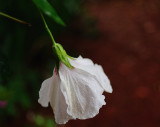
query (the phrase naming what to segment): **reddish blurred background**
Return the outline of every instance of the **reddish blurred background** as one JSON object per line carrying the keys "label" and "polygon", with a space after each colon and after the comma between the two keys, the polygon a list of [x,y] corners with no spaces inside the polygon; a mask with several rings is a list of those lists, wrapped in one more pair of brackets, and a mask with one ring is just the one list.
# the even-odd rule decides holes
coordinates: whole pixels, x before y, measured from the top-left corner
{"label": "reddish blurred background", "polygon": [[[89,14],[95,21],[95,27],[85,28],[83,29],[93,30],[94,28],[100,32],[93,34],[96,35],[92,38],[88,38],[82,37],[78,34],[73,34],[68,33],[62,40],[62,42],[65,42],[65,46],[70,50],[80,53],[84,57],[91,58],[95,62],[102,65],[111,82],[113,89],[113,93],[111,94],[105,93],[107,105],[103,106],[99,114],[95,118],[86,120],[81,120],[71,121],[64,127],[160,127],[160,80],[160,0],[136,0],[132,1],[112,0],[109,1],[105,0],[88,0],[85,4],[85,8],[89,13]],[[79,21],[81,25],[84,21]],[[78,27],[78,24],[75,25]]]}

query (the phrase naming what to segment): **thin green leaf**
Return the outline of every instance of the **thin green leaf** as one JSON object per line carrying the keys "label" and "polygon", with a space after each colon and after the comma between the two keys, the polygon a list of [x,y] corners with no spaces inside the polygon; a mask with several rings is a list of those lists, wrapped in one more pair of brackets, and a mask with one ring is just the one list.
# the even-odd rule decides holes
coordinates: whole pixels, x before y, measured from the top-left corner
{"label": "thin green leaf", "polygon": [[56,22],[61,25],[65,26],[65,24],[61,18],[59,16],[55,10],[47,0],[32,0],[35,4],[42,12],[50,17]]}

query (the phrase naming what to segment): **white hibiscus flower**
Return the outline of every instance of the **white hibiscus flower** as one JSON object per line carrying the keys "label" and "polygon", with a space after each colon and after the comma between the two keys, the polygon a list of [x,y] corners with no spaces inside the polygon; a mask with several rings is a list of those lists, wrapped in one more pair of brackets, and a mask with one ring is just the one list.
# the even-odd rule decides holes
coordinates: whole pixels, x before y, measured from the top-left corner
{"label": "white hibiscus flower", "polygon": [[93,63],[91,59],[84,58],[80,57],[72,59],[68,57],[68,63],[74,68],[70,68],[63,62],[61,60],[58,71],[55,67],[54,72],[54,73],[52,77],[44,81],[39,92],[39,99],[38,101],[43,107],[47,107],[50,102],[51,107],[52,107],[55,118],[56,123],[59,124],[64,124],[69,121],[67,120],[79,118],[80,119],[86,119],[91,118],[95,116],[99,113],[99,109],[104,105],[106,104],[104,100],[106,96],[102,95],[104,91],[111,93],[112,93],[112,88],[110,84],[110,82],[108,78],[105,74],[101,66]]}
{"label": "white hibiscus flower", "polygon": [[38,102],[44,107],[47,107],[50,102],[51,107],[52,107],[55,118],[56,123],[59,124],[64,124],[70,120],[71,119],[86,119],[91,118],[95,116],[99,113],[99,109],[104,105],[106,104],[104,100],[106,96],[102,95],[104,91],[111,93],[112,93],[112,88],[110,84],[110,82],[108,78],[105,74],[101,66],[93,63],[92,60],[86,58],[82,58],[81,56],[77,58],[74,58],[70,57],[59,43],[56,43],[50,30],[48,27],[46,22],[42,14],[41,15],[43,20],[46,28],[50,36],[53,43],[53,52],[55,59],[56,65],[54,71],[53,76],[44,81],[39,92],[39,98]]}

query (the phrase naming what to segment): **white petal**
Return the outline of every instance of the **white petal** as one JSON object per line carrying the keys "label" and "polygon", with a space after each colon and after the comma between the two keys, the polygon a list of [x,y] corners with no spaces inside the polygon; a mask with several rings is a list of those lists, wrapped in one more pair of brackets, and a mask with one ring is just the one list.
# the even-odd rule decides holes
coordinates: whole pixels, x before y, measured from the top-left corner
{"label": "white petal", "polygon": [[53,83],[53,77],[46,79],[42,84],[42,85],[39,92],[39,97],[38,102],[44,107],[48,107],[48,104],[50,100],[50,88]]}
{"label": "white petal", "polygon": [[101,87],[107,92],[112,93],[112,91],[113,91],[111,86],[110,83],[109,79],[108,78],[104,72],[102,67],[100,65],[94,64],[93,64],[92,60],[91,60],[87,58],[82,58],[81,56],[76,59],[75,60],[69,59],[70,62],[73,67],[78,68],[87,72],[95,76],[100,83]]}
{"label": "white petal", "polygon": [[39,97],[38,101],[43,107],[47,107],[49,102],[50,102],[51,106],[52,107],[55,118],[56,123],[59,124],[65,124],[68,120],[73,119],[69,114],[68,116],[67,110],[67,106],[66,102],[64,98],[64,95],[62,94],[60,86],[61,86],[61,82],[59,76],[55,74],[53,74],[55,75],[50,78],[49,78],[43,82],[41,88],[39,92]]}
{"label": "white petal", "polygon": [[62,82],[62,91],[68,106],[67,110],[68,114],[69,114],[75,118],[84,119],[91,118],[98,114],[99,113],[99,109],[103,106],[101,105],[105,105],[105,100],[104,102],[105,97],[102,95],[103,91],[103,89],[98,85],[99,83],[94,76],[85,71],[75,68],[76,69],[71,69],[67,68],[64,64],[61,64],[60,71],[59,69],[60,78]]}
{"label": "white petal", "polygon": [[84,57],[80,56],[76,59],[75,57],[76,61],[76,65],[78,62],[78,64],[85,65],[94,65],[93,61],[92,60],[87,58],[82,58]]}
{"label": "white petal", "polygon": [[102,86],[106,92],[112,93],[113,90],[111,84],[110,86],[110,81],[104,72],[102,66],[95,64],[95,67],[97,71],[96,70],[96,75],[99,80],[100,81]]}
{"label": "white petal", "polygon": [[54,113],[56,123],[59,124],[65,124],[65,123],[69,121],[67,120],[73,119],[69,114],[68,116],[67,110],[67,106],[63,93],[62,95],[61,86],[61,82],[59,76],[55,74],[54,77],[54,81],[52,85],[51,84],[50,99],[50,103]]}

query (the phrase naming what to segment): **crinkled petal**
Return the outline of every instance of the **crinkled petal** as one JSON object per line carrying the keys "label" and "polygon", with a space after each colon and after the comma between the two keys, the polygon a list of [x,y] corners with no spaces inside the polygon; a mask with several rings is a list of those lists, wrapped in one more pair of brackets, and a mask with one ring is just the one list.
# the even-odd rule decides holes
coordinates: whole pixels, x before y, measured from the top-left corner
{"label": "crinkled petal", "polygon": [[43,82],[39,92],[39,97],[38,102],[44,107],[48,107],[48,104],[50,100],[50,88],[53,83],[53,77],[49,78],[44,81]]}
{"label": "crinkled petal", "polygon": [[100,65],[94,64],[93,64],[92,60],[91,60],[87,58],[82,58],[81,56],[76,59],[75,60],[69,59],[72,66],[79,69],[83,70],[95,76],[98,81],[99,81],[102,88],[107,92],[112,93],[112,91],[113,91],[111,86],[110,83],[109,79],[108,78],[104,72],[102,67]]}
{"label": "crinkled petal", "polygon": [[62,93],[60,86],[61,86],[61,82],[59,76],[55,74],[53,74],[55,75],[50,78],[49,78],[43,82],[41,88],[39,92],[39,98],[38,102],[44,107],[47,107],[49,102],[50,102],[51,106],[52,107],[55,118],[56,123],[59,124],[64,124],[69,121],[68,120],[72,119],[74,118],[69,115],[68,116],[67,109],[67,105],[63,94]]}
{"label": "crinkled petal", "polygon": [[105,98],[102,94],[104,90],[100,87],[99,83],[94,76],[85,71],[75,68],[76,69],[71,69],[67,68],[62,62],[59,72],[61,81],[62,81],[61,88],[62,86],[62,92],[64,96],[68,106],[67,109],[67,113],[73,117],[75,118],[84,119],[91,118],[98,114],[101,107],[106,104],[104,100]]}
{"label": "crinkled petal", "polygon": [[62,95],[61,86],[61,82],[59,76],[55,74],[54,77],[54,81],[52,85],[51,84],[50,99],[50,103],[53,110],[55,116],[55,120],[57,124],[66,124],[64,123],[68,122],[68,120],[73,119],[69,114],[68,116],[67,110],[67,106],[63,93]]}

